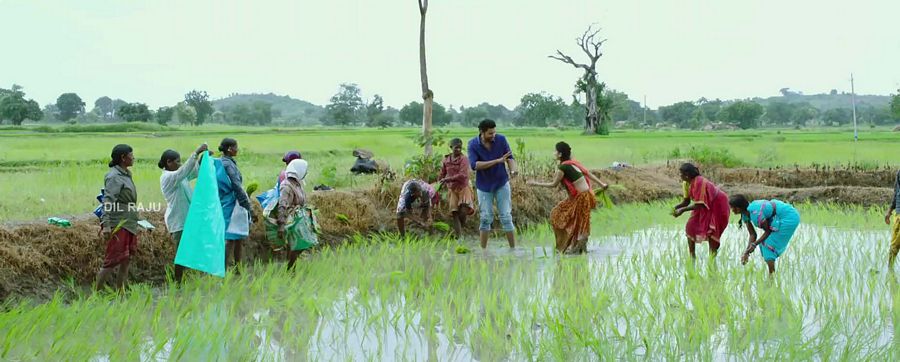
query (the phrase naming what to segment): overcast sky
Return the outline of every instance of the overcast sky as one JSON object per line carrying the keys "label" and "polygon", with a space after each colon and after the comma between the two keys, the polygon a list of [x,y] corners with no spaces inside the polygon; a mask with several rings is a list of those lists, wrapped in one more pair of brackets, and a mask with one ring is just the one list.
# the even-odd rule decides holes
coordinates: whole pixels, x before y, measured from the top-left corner
{"label": "overcast sky", "polygon": [[[621,0],[613,1],[561,0],[431,0],[427,22],[428,71],[436,101],[445,105],[472,105],[485,101],[514,107],[524,93],[544,90],[570,101],[573,85],[580,73],[572,67],[546,57],[558,48],[582,60],[573,40],[591,23],[599,24],[607,41],[598,68],[602,81],[640,101],[645,94],[650,108],[701,97],[726,99],[776,95],[782,86],[814,94],[834,89],[849,91],[850,72],[854,73],[858,94],[891,94],[900,86],[900,37],[896,31],[900,0]],[[102,95],[148,103],[152,108],[176,103],[191,89],[207,90],[214,99],[233,93],[274,92],[324,105],[342,82],[358,82],[366,98],[378,93],[395,108],[420,97],[418,58],[418,8],[413,0],[0,0],[0,25],[3,33],[0,56],[0,88],[18,84],[41,104],[52,103],[62,92],[77,92],[92,109],[94,99]]]}

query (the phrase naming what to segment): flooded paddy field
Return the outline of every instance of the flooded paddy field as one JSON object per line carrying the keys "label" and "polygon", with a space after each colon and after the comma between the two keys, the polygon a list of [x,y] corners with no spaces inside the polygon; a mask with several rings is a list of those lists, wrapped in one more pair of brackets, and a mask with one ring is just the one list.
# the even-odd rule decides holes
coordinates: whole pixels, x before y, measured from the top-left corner
{"label": "flooded paddy field", "polygon": [[477,249],[475,241],[463,241],[471,252],[458,254],[458,240],[399,240],[390,236],[365,238],[309,256],[289,274],[280,263],[254,266],[241,276],[228,275],[225,280],[193,274],[184,285],[155,288],[138,284],[125,295],[87,294],[73,300],[56,299],[45,304],[8,304],[0,317],[0,333],[6,336],[0,355],[2,360],[273,360],[518,360],[661,359],[748,360],[757,358],[891,360],[900,352],[900,290],[895,275],[885,267],[889,233],[877,219],[877,210],[810,205],[801,206],[804,221],[778,265],[777,275],[769,279],[758,251],[744,267],[738,260],[747,240],[746,231],[730,225],[717,259],[709,259],[705,246],[699,246],[697,263],[689,263],[680,221],[665,215],[664,204],[627,205],[595,214],[593,235],[587,255],[555,256],[549,231],[541,228],[523,232],[521,245],[512,251],[497,239],[487,250]]}

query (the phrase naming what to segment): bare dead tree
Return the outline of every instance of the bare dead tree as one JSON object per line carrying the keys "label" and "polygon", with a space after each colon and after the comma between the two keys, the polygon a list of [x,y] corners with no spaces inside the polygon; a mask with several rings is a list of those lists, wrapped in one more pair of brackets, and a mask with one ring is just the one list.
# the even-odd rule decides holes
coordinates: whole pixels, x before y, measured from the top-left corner
{"label": "bare dead tree", "polygon": [[593,29],[593,24],[578,38],[576,38],[576,43],[587,56],[590,62],[586,63],[578,63],[571,57],[558,50],[556,51],[556,55],[547,56],[585,71],[582,80],[586,83],[585,96],[586,100],[584,105],[586,109],[585,126],[585,133],[593,134],[598,133],[600,122],[599,115],[597,107],[597,99],[600,95],[597,92],[598,87],[596,67],[596,63],[602,55],[601,48],[606,39],[599,39],[598,36],[600,29]]}
{"label": "bare dead tree", "polygon": [[425,156],[431,156],[433,152],[432,127],[432,119],[433,101],[434,95],[428,84],[427,69],[425,47],[425,23],[428,4],[428,0],[417,0],[421,17],[420,18],[419,44],[420,62],[420,70],[422,90],[423,106],[423,136],[425,141],[424,150]]}

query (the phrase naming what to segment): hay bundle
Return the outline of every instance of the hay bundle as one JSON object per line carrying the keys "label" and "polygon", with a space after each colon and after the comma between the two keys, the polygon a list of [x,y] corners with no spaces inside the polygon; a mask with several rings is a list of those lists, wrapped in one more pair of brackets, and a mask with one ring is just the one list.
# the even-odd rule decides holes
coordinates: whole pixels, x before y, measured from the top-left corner
{"label": "hay bundle", "polygon": [[309,194],[311,205],[318,210],[318,220],[323,233],[328,234],[351,235],[357,233],[364,233],[375,230],[377,224],[376,211],[372,202],[359,193],[355,193],[340,191],[329,191],[327,192],[317,192]]}

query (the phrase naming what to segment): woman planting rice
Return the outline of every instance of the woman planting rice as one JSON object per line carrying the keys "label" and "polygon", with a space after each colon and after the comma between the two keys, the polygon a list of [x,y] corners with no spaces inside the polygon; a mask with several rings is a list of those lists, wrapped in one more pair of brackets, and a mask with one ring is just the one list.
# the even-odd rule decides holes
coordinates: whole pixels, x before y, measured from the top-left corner
{"label": "woman planting rice", "polygon": [[[209,148],[205,143],[198,147],[195,152],[191,154],[187,161],[182,166],[180,154],[172,149],[164,151],[158,164],[159,168],[164,169],[160,178],[160,186],[167,204],[165,219],[167,229],[173,239],[177,250],[181,237],[190,204],[192,193],[189,181],[197,178],[197,161],[199,156]],[[182,265],[174,265],[174,277],[176,282],[181,282],[184,270]]]}
{"label": "woman planting rice", "polygon": [[729,215],[728,195],[707,179],[700,175],[699,169],[691,163],[684,163],[680,168],[680,176],[684,185],[684,194],[683,201],[674,208],[672,215],[677,217],[690,210],[692,215],[687,222],[685,228],[691,258],[695,258],[695,244],[699,243],[708,242],[711,256],[715,256],[720,246],[721,236],[728,225]]}
{"label": "woman planting rice", "polygon": [[287,266],[288,270],[293,269],[296,260],[302,251],[311,248],[317,244],[317,224],[312,211],[307,205],[305,192],[303,188],[304,180],[307,174],[308,164],[305,160],[295,159],[289,163],[285,171],[286,179],[280,183],[280,194],[277,204],[270,205],[264,212],[265,217],[267,237],[280,246],[287,246],[290,251],[289,261]]}
{"label": "woman planting rice", "polygon": [[401,237],[405,236],[406,228],[406,218],[409,217],[414,209],[420,210],[420,219],[418,223],[427,229],[430,234],[433,230],[433,218],[432,211],[433,205],[437,204],[439,200],[438,196],[434,188],[426,182],[414,179],[404,183],[402,187],[396,211],[397,217],[397,225]]}
{"label": "woman planting rice", "polygon": [[113,148],[109,165],[110,170],[105,176],[103,199],[104,212],[102,216],[101,227],[101,234],[107,245],[103,265],[97,276],[96,289],[101,290],[106,284],[115,266],[119,267],[116,285],[118,289],[123,290],[127,279],[130,257],[135,254],[138,240],[137,233],[139,232],[136,188],[129,169],[134,163],[133,149],[129,145],[119,144]]}
{"label": "woman planting rice", "polygon": [[[758,246],[767,265],[770,274],[775,272],[775,262],[785,251],[800,222],[800,216],[796,209],[791,205],[778,200],[758,200],[751,202],[743,195],[734,195],[728,200],[734,214],[742,216],[739,225],[748,224],[747,229],[750,237],[748,245],[741,259],[742,264],[746,264],[751,253]],[[763,235],[758,238],[754,226],[763,229]]]}
{"label": "woman planting rice", "polygon": [[586,251],[586,247],[590,233],[590,226],[591,211],[596,207],[596,200],[592,190],[592,181],[600,185],[603,190],[607,189],[608,185],[592,174],[582,165],[571,157],[571,148],[566,142],[558,142],[556,146],[556,157],[560,164],[555,174],[553,182],[543,183],[529,180],[528,185],[547,187],[559,187],[560,183],[564,184],[570,197],[556,205],[551,212],[550,218],[552,227],[556,237],[556,248],[558,252],[575,253],[582,253]]}
{"label": "woman planting rice", "polygon": [[233,255],[233,265],[240,264],[242,257],[241,243],[249,234],[249,226],[251,222],[256,220],[247,194],[242,185],[242,176],[234,159],[238,154],[238,144],[236,140],[230,138],[226,138],[221,141],[218,149],[224,156],[215,160],[216,172],[220,200],[223,210],[226,227],[225,239],[226,243],[226,265],[229,253]]}

